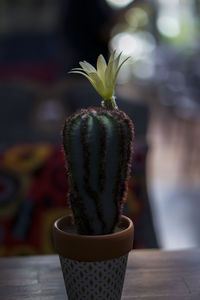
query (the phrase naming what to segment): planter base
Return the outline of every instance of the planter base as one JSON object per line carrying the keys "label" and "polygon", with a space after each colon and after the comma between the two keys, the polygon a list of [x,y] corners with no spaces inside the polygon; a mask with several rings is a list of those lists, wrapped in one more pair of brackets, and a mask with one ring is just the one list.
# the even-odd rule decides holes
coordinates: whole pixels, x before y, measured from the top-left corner
{"label": "planter base", "polygon": [[133,234],[134,230],[132,221],[127,216],[121,216],[121,219],[118,225],[118,232],[105,235],[83,235],[75,234],[73,230],[75,228],[71,217],[67,216],[59,219],[54,223],[53,232],[55,248],[59,255],[67,293],[69,300],[120,300],[123,286],[127,262],[128,254],[131,251],[133,243]]}
{"label": "planter base", "polygon": [[120,300],[121,298],[122,291],[127,263],[128,253],[118,258],[111,259],[103,261],[89,262],[82,262],[66,258],[60,256],[60,260],[64,279],[68,297],[69,300],[81,300],[85,299],[90,300]]}

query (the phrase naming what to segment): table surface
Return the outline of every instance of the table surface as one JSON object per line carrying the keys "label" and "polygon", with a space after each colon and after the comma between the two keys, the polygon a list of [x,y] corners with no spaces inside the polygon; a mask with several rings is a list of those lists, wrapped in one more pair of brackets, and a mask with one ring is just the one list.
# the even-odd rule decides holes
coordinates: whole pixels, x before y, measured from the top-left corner
{"label": "table surface", "polygon": [[[148,300],[190,300],[200,300],[200,249],[190,249],[192,250],[174,251],[148,250],[140,250],[132,251],[129,255],[128,263],[122,297],[123,300],[133,299]],[[60,267],[60,263],[57,255],[46,255],[42,256],[19,257],[11,258],[0,258],[0,300],[63,300],[67,299]]]}

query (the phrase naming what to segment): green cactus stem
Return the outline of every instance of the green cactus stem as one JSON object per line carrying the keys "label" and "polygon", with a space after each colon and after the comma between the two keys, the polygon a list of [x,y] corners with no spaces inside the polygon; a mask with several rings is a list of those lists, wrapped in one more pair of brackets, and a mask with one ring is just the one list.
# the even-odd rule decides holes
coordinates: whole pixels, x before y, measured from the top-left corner
{"label": "green cactus stem", "polygon": [[69,176],[71,189],[70,193],[71,207],[73,212],[78,233],[90,235],[105,234],[112,233],[119,220],[124,201],[127,191],[127,181],[129,174],[132,154],[133,126],[132,122],[126,114],[120,110],[90,107],[92,108],[83,109],[74,114],[66,120],[63,132],[63,143],[68,165]]}

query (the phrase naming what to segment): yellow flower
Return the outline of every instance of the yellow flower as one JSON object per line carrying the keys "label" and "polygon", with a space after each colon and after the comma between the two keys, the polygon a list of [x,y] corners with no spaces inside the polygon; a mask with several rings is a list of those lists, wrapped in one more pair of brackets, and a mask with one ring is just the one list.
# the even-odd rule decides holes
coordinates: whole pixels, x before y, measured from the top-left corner
{"label": "yellow flower", "polygon": [[117,56],[115,58],[115,55],[116,51],[113,51],[109,59],[108,64],[106,62],[103,56],[104,55],[99,55],[97,61],[97,69],[96,69],[89,63],[85,61],[79,63],[81,67],[82,68],[75,68],[69,73],[77,73],[81,74],[87,78],[96,90],[104,100],[102,104],[105,106],[112,108],[117,108],[116,104],[115,103],[114,90],[118,73],[120,69],[125,62],[129,57],[125,58],[120,64],[121,53]]}

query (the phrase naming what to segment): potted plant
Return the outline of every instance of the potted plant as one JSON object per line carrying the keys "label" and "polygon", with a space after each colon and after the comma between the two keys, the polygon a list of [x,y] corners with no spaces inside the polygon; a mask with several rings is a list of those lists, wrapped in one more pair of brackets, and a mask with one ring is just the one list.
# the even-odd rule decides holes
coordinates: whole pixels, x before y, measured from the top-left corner
{"label": "potted plant", "polygon": [[129,176],[132,153],[133,135],[133,123],[124,112],[119,110],[115,102],[114,91],[117,75],[122,65],[127,59],[120,61],[121,54],[117,56],[114,50],[107,63],[101,54],[97,60],[97,69],[85,61],[80,63],[81,68],[75,68],[70,72],[83,74],[103,98],[102,107],[92,107],[80,110],[66,119],[63,131],[63,144],[66,157],[68,173],[70,184],[70,200],[73,216],[66,216],[61,218],[54,223],[53,230],[55,248],[59,255],[67,292],[69,300],[88,299],[109,299],[117,300],[121,297],[128,255],[133,243],[133,223],[128,217],[121,215],[122,210],[127,191],[127,181]]}

